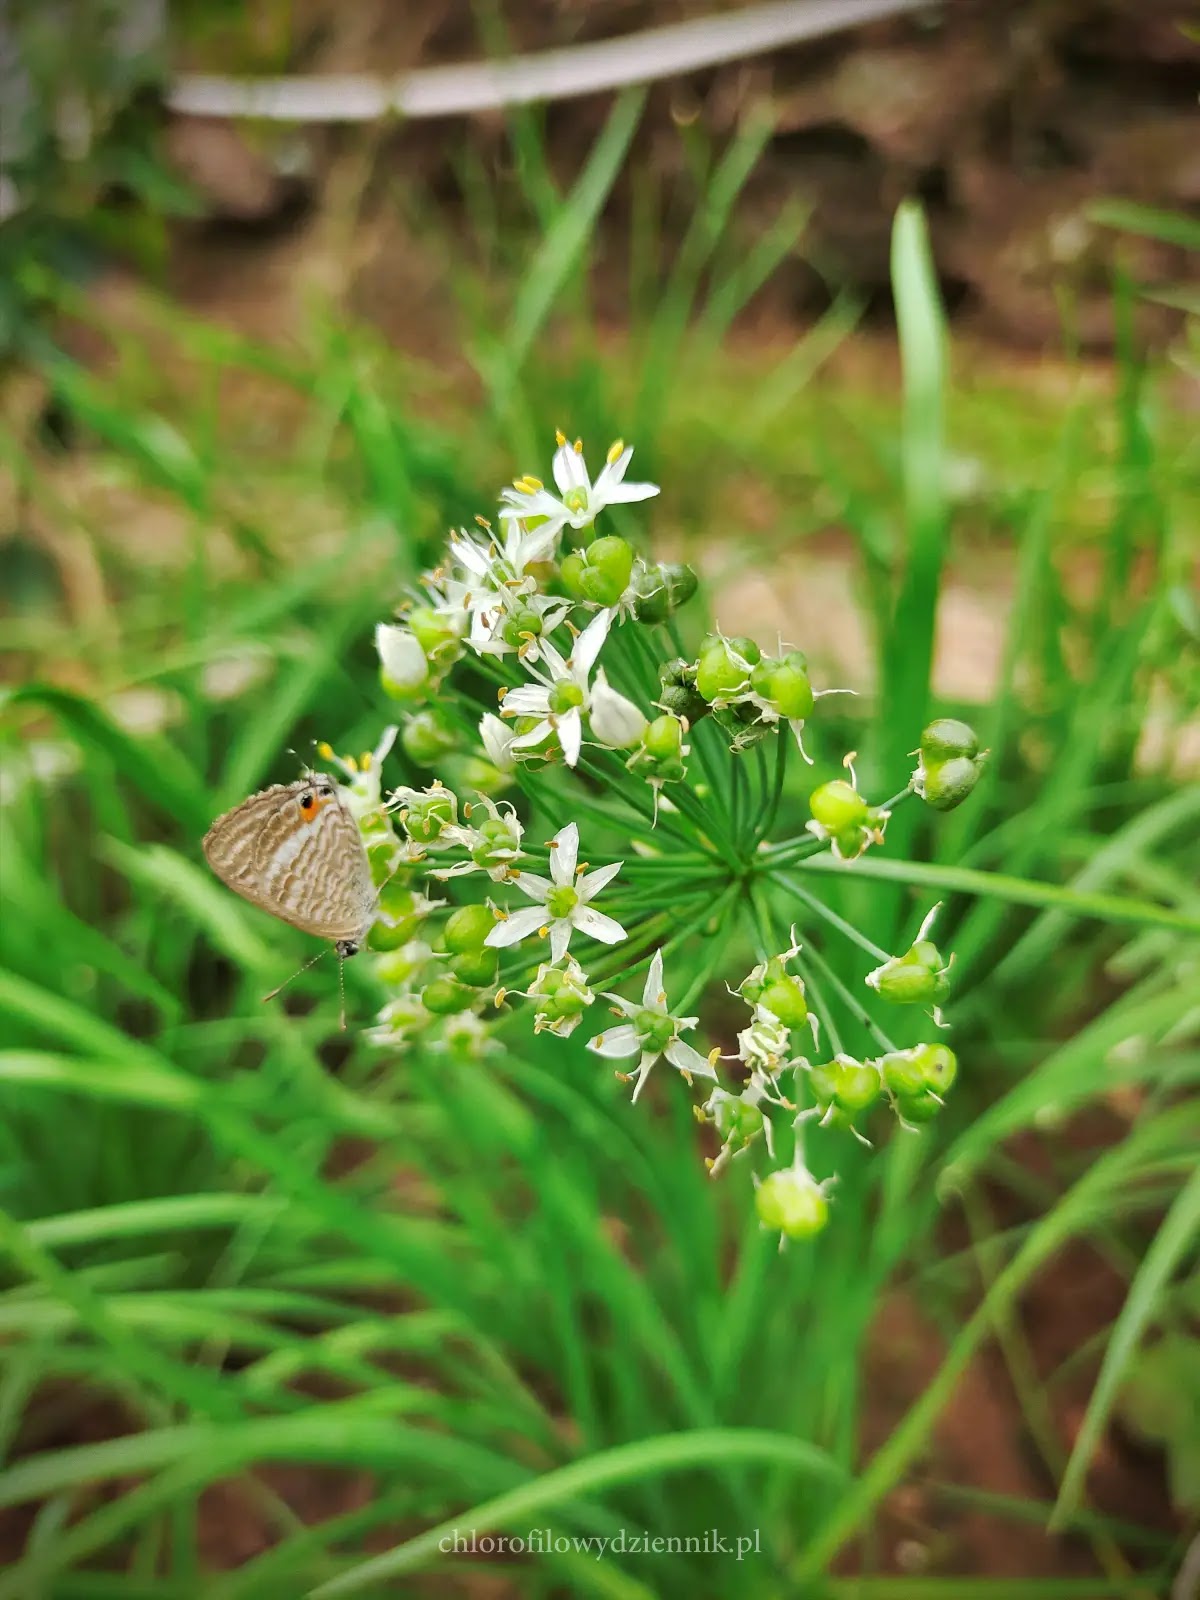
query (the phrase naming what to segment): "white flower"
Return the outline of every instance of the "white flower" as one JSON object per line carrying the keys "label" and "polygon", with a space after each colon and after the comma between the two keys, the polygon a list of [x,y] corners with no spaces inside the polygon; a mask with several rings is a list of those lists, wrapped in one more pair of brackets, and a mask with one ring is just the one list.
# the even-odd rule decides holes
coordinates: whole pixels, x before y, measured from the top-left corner
{"label": "white flower", "polygon": [[559,495],[552,494],[537,478],[523,477],[501,493],[500,519],[546,518],[534,531],[534,536],[555,538],[565,524],[577,529],[587,528],[607,505],[642,501],[660,493],[657,484],[623,482],[633,451],[618,439],[609,449],[605,466],[593,484],[587,469],[580,439],[571,444],[559,431],[552,469]]}
{"label": "white flower", "polygon": [[568,766],[576,766],[582,745],[582,717],[591,707],[590,673],[611,626],[612,612],[601,611],[575,641],[570,657],[564,659],[555,647],[547,642],[541,646],[545,670],[531,669],[537,683],[509,690],[503,702],[503,715],[507,717],[532,717],[537,719],[534,728],[512,740],[510,749],[515,751],[539,745],[550,735],[558,740]]}
{"label": "white flower", "polygon": [[626,749],[638,743],[648,724],[647,719],[638,706],[609,686],[603,668],[597,670],[596,681],[591,693],[590,724],[592,733],[601,744],[616,749]]}
{"label": "white flower", "polygon": [[509,881],[516,876],[513,864],[522,854],[523,826],[510,804],[502,809],[489,797],[481,796],[479,801],[488,814],[479,826],[471,820],[473,807],[469,804],[464,804],[465,823],[446,826],[441,837],[443,841],[456,844],[468,850],[468,859],[451,867],[432,871],[430,875],[442,880],[483,870],[495,882]]}
{"label": "white flower", "polygon": [[738,1033],[738,1058],[751,1068],[752,1075],[766,1075],[768,1079],[774,1077],[785,1067],[789,1065],[790,1029],[762,1004],[754,1006],[752,1025]]}
{"label": "white flower", "polygon": [[560,1037],[570,1037],[582,1019],[582,1012],[593,1003],[594,995],[588,984],[586,974],[576,959],[568,953],[562,965],[540,964],[534,981],[523,995],[536,1001],[534,1032],[549,1031]]}
{"label": "white flower", "polygon": [[648,973],[640,1005],[610,993],[606,993],[627,1021],[598,1035],[586,1047],[604,1058],[619,1058],[640,1055],[632,1099],[637,1099],[654,1064],[662,1055],[689,1080],[694,1076],[716,1078],[712,1063],[680,1038],[681,1033],[696,1027],[697,1017],[674,1017],[669,1013],[663,986],[663,959],[661,950],[655,954]]}
{"label": "white flower", "polygon": [[429,664],[423,648],[409,628],[393,624],[378,623],[375,632],[375,641],[384,677],[400,689],[415,690],[425,683],[429,676]]}
{"label": "white flower", "polygon": [[530,873],[519,873],[511,880],[536,904],[510,913],[498,913],[501,919],[485,940],[488,946],[504,949],[537,932],[549,936],[552,962],[559,963],[566,954],[573,929],[611,946],[627,937],[625,930],[618,922],[593,908],[589,902],[617,875],[623,862],[613,863],[590,873],[577,866],[578,828],[573,822],[560,830],[550,849],[551,880]]}
{"label": "white flower", "polygon": [[[450,535],[448,551],[463,573],[463,578],[453,580],[458,604],[470,614],[469,643],[478,653],[501,655],[516,651],[524,660],[538,660],[541,635],[557,628],[571,609],[571,600],[540,593],[535,578],[527,572],[527,566],[548,556],[558,532],[539,527],[532,533],[525,532],[519,523],[508,528],[501,547],[490,534],[484,543],[462,530]],[[522,629],[525,618],[531,625]]]}

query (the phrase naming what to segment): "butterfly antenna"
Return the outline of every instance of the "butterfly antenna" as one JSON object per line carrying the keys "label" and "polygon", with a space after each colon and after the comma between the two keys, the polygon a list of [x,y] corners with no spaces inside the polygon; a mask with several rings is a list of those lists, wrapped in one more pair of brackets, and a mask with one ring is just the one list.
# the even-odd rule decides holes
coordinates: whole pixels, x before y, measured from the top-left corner
{"label": "butterfly antenna", "polygon": [[286,979],[276,988],[262,997],[263,1003],[269,1002],[275,998],[299,976],[305,972],[326,955],[330,947],[321,950]]}
{"label": "butterfly antenna", "polygon": [[345,958],[339,949],[338,954],[339,1002],[339,1027],[341,1031],[345,1031],[347,1026],[344,976]]}

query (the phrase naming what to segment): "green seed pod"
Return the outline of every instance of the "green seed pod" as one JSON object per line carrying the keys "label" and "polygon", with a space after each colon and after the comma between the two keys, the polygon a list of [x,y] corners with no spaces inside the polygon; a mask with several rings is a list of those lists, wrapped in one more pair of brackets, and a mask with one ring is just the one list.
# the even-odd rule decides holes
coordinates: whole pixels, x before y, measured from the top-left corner
{"label": "green seed pod", "polygon": [[416,606],[409,611],[406,618],[408,626],[429,661],[440,664],[456,659],[461,646],[461,635],[459,627],[454,620],[428,606]]}
{"label": "green seed pod", "polygon": [[447,791],[413,797],[402,816],[403,825],[410,838],[420,844],[430,844],[436,842],[445,828],[454,821],[454,796]]}
{"label": "green seed pod", "polygon": [[448,917],[443,932],[443,941],[446,950],[454,954],[476,951],[483,947],[488,936],[496,926],[495,916],[488,906],[480,904],[472,904],[457,908]]}
{"label": "green seed pod", "polygon": [[768,983],[757,1001],[788,1027],[798,1027],[806,1021],[809,1013],[803,981],[795,977],[781,976]]}
{"label": "green seed pod", "polygon": [[840,1063],[835,1060],[824,1063],[815,1064],[809,1069],[808,1080],[818,1107],[824,1108],[833,1103],[837,1094]]}
{"label": "green seed pod", "polygon": [[427,1010],[434,1015],[452,1015],[467,1009],[475,1002],[471,990],[452,977],[443,977],[434,980],[423,988],[421,999]]}
{"label": "green seed pod", "polygon": [[970,726],[956,719],[942,718],[932,722],[923,730],[920,740],[920,752],[923,763],[940,762],[959,757],[974,760],[979,754],[978,737]]}
{"label": "green seed pod", "polygon": [[810,794],[811,815],[829,834],[838,837],[864,826],[868,822],[869,808],[866,802],[851,784],[843,779],[835,779],[821,785]]}
{"label": "green seed pod", "polygon": [[733,696],[749,689],[751,671],[761,658],[761,652],[753,640],[740,636],[728,640],[720,635],[709,635],[703,643],[697,662],[696,689],[705,700],[711,702],[723,696]]}
{"label": "green seed pod", "polygon": [[747,1144],[760,1133],[763,1127],[764,1115],[760,1107],[741,1097],[725,1093],[718,1097],[714,1096],[711,1103],[713,1122],[723,1142],[735,1148],[739,1148]]}
{"label": "green seed pod", "polygon": [[402,747],[414,762],[426,767],[433,767],[455,748],[458,742],[458,736],[446,717],[435,708],[425,708],[406,719],[400,735]]}
{"label": "green seed pod", "polygon": [[949,811],[961,804],[972,792],[982,772],[982,761],[978,758],[955,757],[941,762],[925,763],[924,772],[923,797],[927,804],[939,811]]}
{"label": "green seed pod", "polygon": [[801,651],[792,651],[776,659],[766,658],[755,667],[751,680],[753,689],[784,719],[790,721],[802,721],[810,715],[816,702],[808,674],[807,659]]}
{"label": "green seed pod", "polygon": [[500,631],[502,639],[513,648],[519,651],[531,637],[536,638],[543,634],[543,619],[541,613],[529,606],[517,605],[506,617]]}
{"label": "green seed pod", "polygon": [[871,1062],[863,1063],[847,1060],[837,1062],[837,1081],[835,1093],[835,1101],[838,1107],[850,1115],[858,1113],[866,1109],[879,1097],[882,1087],[879,1069]]}
{"label": "green seed pod", "polygon": [[663,710],[687,720],[690,725],[709,713],[709,705],[695,689],[696,667],[680,658],[673,658],[660,668],[661,691],[659,697],[659,704]]}
{"label": "green seed pod", "polygon": [[808,1173],[791,1169],[782,1169],[768,1175],[758,1187],[755,1198],[757,1217],[764,1227],[793,1239],[812,1238],[827,1225],[829,1210],[828,1202],[820,1187]]}
{"label": "green seed pod", "polygon": [[450,972],[462,983],[476,988],[489,987],[496,981],[500,951],[486,946],[479,946],[454,955],[449,963]]}
{"label": "green seed pod", "polygon": [[486,868],[496,867],[510,860],[514,851],[520,847],[520,834],[516,826],[504,816],[486,818],[479,826],[476,839],[470,850],[471,859],[476,865]]}
{"label": "green seed pod", "polygon": [[933,1094],[927,1091],[916,1095],[896,1098],[896,1109],[900,1117],[907,1122],[923,1124],[934,1119],[942,1109],[940,1100]]}
{"label": "green seed pod", "polygon": [[633,1025],[642,1043],[644,1049],[660,1052],[675,1038],[677,1026],[673,1018],[645,1007],[633,1017]]}
{"label": "green seed pod", "polygon": [[632,582],[635,595],[634,614],[638,621],[647,624],[664,623],[682,605],[692,598],[698,586],[698,577],[689,565],[675,563],[642,563],[634,574]]}
{"label": "green seed pod", "polygon": [[886,1089],[900,1101],[920,1095],[926,1091],[924,1070],[913,1049],[908,1049],[887,1053],[878,1062]]}
{"label": "green seed pod", "polygon": [[616,605],[629,585],[634,561],[634,552],[628,541],[618,536],[599,537],[584,549],[572,552],[563,559],[560,569],[564,586],[572,597],[605,606]]}
{"label": "green seed pod", "polygon": [[913,1053],[917,1060],[923,1088],[934,1094],[943,1095],[952,1087],[957,1075],[957,1056],[948,1046],[937,1043],[925,1043],[915,1047]]}
{"label": "green seed pod", "polygon": [[893,1004],[938,1004],[949,992],[948,966],[930,940],[922,940],[912,946],[904,955],[892,958],[870,974],[866,981],[885,1000]]}

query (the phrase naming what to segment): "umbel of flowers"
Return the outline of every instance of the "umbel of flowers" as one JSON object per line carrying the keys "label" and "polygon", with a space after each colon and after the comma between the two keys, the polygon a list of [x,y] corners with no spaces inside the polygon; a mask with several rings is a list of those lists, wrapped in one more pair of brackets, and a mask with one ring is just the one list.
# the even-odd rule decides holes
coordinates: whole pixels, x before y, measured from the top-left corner
{"label": "umbel of flowers", "polygon": [[[808,727],[831,688],[814,686],[804,653],[779,639],[773,646],[680,617],[699,587],[689,566],[656,560],[609,524],[660,489],[628,477],[633,451],[618,439],[593,479],[580,442],[558,434],[548,482],[526,474],[501,491],[495,516],[450,534],[442,558],[376,634],[382,689],[399,707],[377,750],[357,761],[321,751],[344,775],[379,890],[379,914],[368,941],[386,998],[369,1038],[394,1049],[419,1036],[426,1047],[485,1057],[500,1031],[522,1025],[565,1039],[585,1028],[591,1057],[612,1063],[637,1099],[654,1073],[684,1080],[711,1141],[710,1170],[751,1159],[761,1224],[793,1240],[818,1232],[828,1219],[837,1139],[866,1137],[883,1109],[909,1130],[937,1115],[958,1070],[954,1052],[940,1040],[896,1046],[875,1011],[906,1005],[936,1031],[950,994],[950,964],[931,941],[931,914],[904,951],[882,950],[827,909],[806,863],[827,851],[851,874],[866,851],[884,848],[893,810],[916,795],[940,811],[966,798],[986,758],[969,727],[943,718],[921,735],[918,765],[897,794],[879,803],[860,792],[854,768],[812,788],[807,816],[784,823],[789,762],[808,760]],[[853,992],[821,952],[847,934],[869,967]],[[742,1014],[703,1037],[696,1004],[722,983]],[[379,770],[397,738],[413,780],[383,793]],[[747,941],[759,949],[750,971],[727,970]],[[806,1136],[811,1160],[821,1139],[820,1181],[805,1161]]]}

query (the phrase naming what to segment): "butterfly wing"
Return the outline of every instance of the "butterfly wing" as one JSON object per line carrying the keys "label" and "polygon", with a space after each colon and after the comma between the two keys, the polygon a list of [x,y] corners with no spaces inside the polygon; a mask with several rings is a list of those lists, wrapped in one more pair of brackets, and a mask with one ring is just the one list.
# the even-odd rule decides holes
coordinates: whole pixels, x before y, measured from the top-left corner
{"label": "butterfly wing", "polygon": [[219,877],[245,899],[303,931],[331,940],[362,941],[375,916],[376,894],[367,857],[355,819],[342,804],[332,784],[303,781],[262,791],[216,821],[204,841],[205,856]]}

